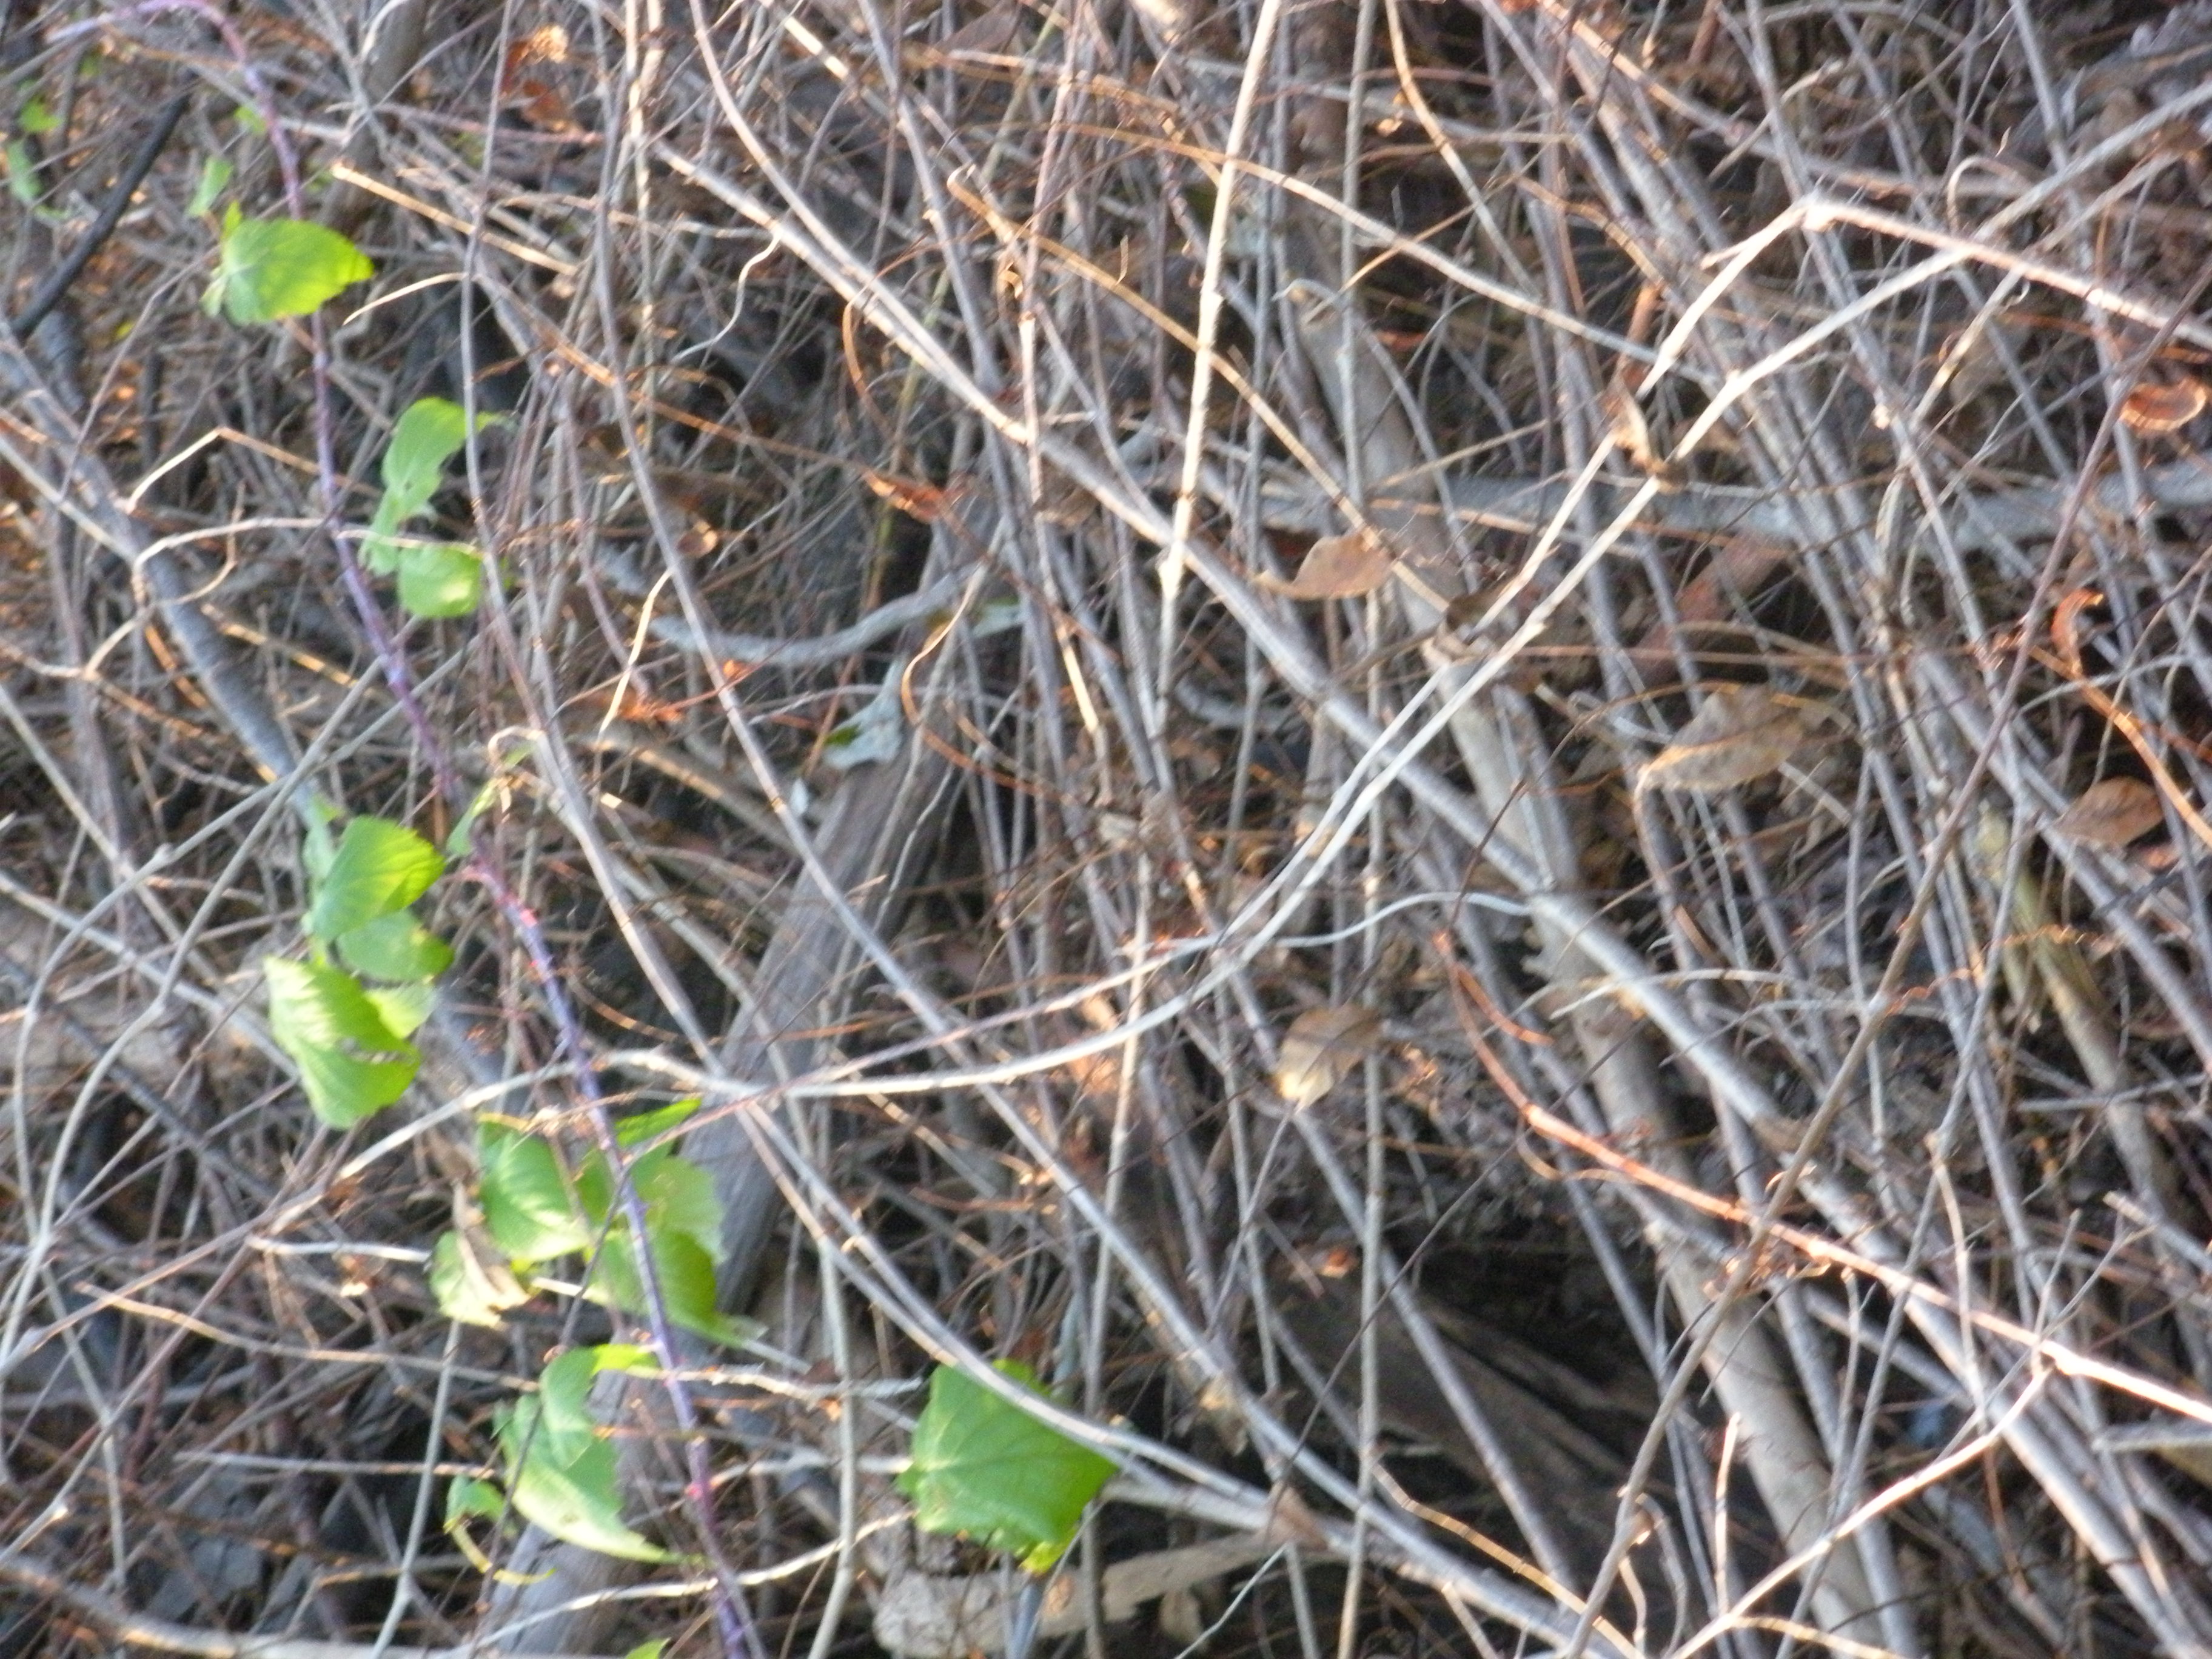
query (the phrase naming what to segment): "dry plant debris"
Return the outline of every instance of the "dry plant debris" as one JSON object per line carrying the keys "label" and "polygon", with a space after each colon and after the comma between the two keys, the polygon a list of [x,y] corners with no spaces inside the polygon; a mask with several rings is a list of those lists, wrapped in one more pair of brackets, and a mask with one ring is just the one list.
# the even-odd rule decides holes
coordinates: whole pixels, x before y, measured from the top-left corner
{"label": "dry plant debris", "polygon": [[[930,1655],[2111,1656],[2212,1654],[2212,1154],[2211,835],[2212,350],[2212,4],[1314,0],[577,6],[568,0],[35,0],[0,9],[0,1653]],[[902,1485],[930,1378],[964,1379],[984,1445]],[[368,823],[420,868],[343,916],[344,826]],[[1015,1463],[1032,1526],[960,1485]]]}

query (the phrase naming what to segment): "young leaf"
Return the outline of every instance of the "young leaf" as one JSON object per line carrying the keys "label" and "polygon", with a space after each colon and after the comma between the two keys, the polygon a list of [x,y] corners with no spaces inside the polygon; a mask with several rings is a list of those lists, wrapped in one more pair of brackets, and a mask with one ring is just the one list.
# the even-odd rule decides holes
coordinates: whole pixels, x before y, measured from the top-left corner
{"label": "young leaf", "polygon": [[363,988],[363,994],[394,1036],[409,1039],[428,1017],[435,1005],[435,991],[425,981],[397,986]]}
{"label": "young leaf", "polygon": [[342,290],[374,275],[374,265],[343,235],[319,224],[293,219],[245,219],[234,202],[225,217],[217,273],[206,295],[205,307],[210,313],[221,307],[234,324],[244,325],[307,314]]}
{"label": "young leaf", "polygon": [[27,143],[18,138],[9,142],[0,154],[0,161],[4,161],[9,193],[23,206],[34,207],[45,193],[38,175],[38,166]]}
{"label": "young leaf", "polygon": [[398,551],[398,594],[402,606],[410,614],[428,620],[469,615],[477,609],[482,594],[483,559],[475,549],[457,544],[402,544]]}
{"label": "young leaf", "polygon": [[233,176],[233,164],[221,154],[210,154],[204,160],[192,195],[187,206],[188,216],[198,217],[210,211]]}
{"label": "young leaf", "polygon": [[[629,1164],[631,1182],[645,1207],[648,1233],[669,1232],[694,1238],[711,1260],[719,1261],[722,1254],[722,1206],[705,1170],[677,1156],[672,1148],[661,1147],[640,1154]],[[595,1227],[607,1225],[611,1215],[616,1231],[624,1231],[613,1206],[614,1191],[604,1159],[595,1152],[588,1158],[577,1178],[577,1195]]]}
{"label": "young leaf", "polygon": [[[735,1346],[747,1340],[749,1328],[721,1314],[716,1306],[715,1264],[722,1256],[722,1208],[708,1173],[665,1147],[642,1153],[629,1163],[629,1176],[644,1207],[657,1284],[670,1319],[714,1340]],[[576,1195],[596,1230],[605,1233],[584,1293],[591,1298],[639,1315],[647,1304],[629,1230],[614,1206],[614,1188],[605,1163],[595,1152],[578,1175]]]}
{"label": "young leaf", "polygon": [[[599,1350],[578,1348],[562,1355],[545,1367],[538,1396],[520,1398],[495,1418],[495,1432],[507,1463],[508,1484],[517,1510],[526,1517],[562,1540],[605,1554],[648,1562],[665,1560],[668,1553],[626,1526],[621,1520],[614,1449],[599,1436],[589,1409],[590,1379],[602,1367]],[[626,1358],[618,1356],[611,1368],[629,1369]]]}
{"label": "young leaf", "polygon": [[[300,1068],[311,1107],[331,1127],[345,1129],[400,1097],[420,1065],[416,1050],[393,1032],[352,977],[334,968],[271,957],[264,961],[272,1036]],[[391,1058],[362,1058],[362,1054]]]}
{"label": "young leaf", "polygon": [[426,928],[408,909],[396,909],[340,934],[335,941],[338,953],[354,971],[374,979],[404,983],[433,979],[450,966],[453,957],[452,948]]}
{"label": "young leaf", "polygon": [[[656,1281],[666,1314],[672,1322],[726,1346],[741,1346],[758,1332],[757,1325],[721,1314],[717,1306],[714,1261],[693,1236],[664,1229],[650,1231]],[[635,1269],[634,1249],[626,1231],[611,1230],[598,1255],[583,1294],[589,1299],[641,1316],[647,1305],[642,1283]]]}
{"label": "young leaf", "polygon": [[[441,483],[446,465],[463,447],[469,434],[465,412],[460,405],[442,398],[422,398],[409,405],[396,423],[380,465],[386,493],[383,505],[395,515],[395,523],[404,523],[426,510]],[[493,417],[479,416],[479,429]]]}
{"label": "young leaf", "polygon": [[311,937],[326,944],[403,909],[428,890],[444,869],[435,848],[413,831],[391,821],[364,815],[348,823],[329,871],[319,883],[304,925]]}
{"label": "young leaf", "polygon": [[446,1522],[449,1528],[471,1516],[497,1520],[505,1513],[506,1501],[499,1487],[490,1482],[467,1476],[456,1476],[450,1481],[446,1508]]}
{"label": "young leaf", "polygon": [[[377,574],[398,574],[402,605],[418,617],[464,616],[476,608],[481,593],[483,559],[475,550],[457,544],[409,542],[398,537],[403,526],[426,512],[442,480],[445,466],[465,443],[471,428],[462,406],[443,398],[424,397],[410,404],[397,422],[381,464],[386,489],[362,549],[364,563]],[[478,431],[497,417],[481,414],[476,422]]]}
{"label": "young leaf", "polygon": [[[915,1425],[911,1462],[896,1483],[915,1504],[915,1523],[926,1531],[961,1534],[988,1546],[1017,1553],[1029,1571],[1042,1573],[1056,1562],[1073,1540],[1085,1507],[1115,1470],[1111,1462],[1036,1419],[951,1366],[939,1366],[933,1375],[928,1404]],[[1042,1394],[1033,1374],[1018,1362],[1000,1361],[994,1368],[1032,1391]]]}
{"label": "young leaf", "polygon": [[33,96],[22,105],[18,113],[17,125],[20,131],[26,135],[42,136],[58,130],[59,119],[41,97]]}
{"label": "young leaf", "polygon": [[479,1125],[480,1199],[489,1237],[511,1261],[526,1266],[591,1249],[596,1232],[575,1202],[571,1185],[550,1145],[542,1139],[520,1133],[486,1118]]}
{"label": "young leaf", "polygon": [[702,1103],[698,1097],[692,1097],[621,1120],[614,1127],[617,1144],[625,1150],[634,1149],[680,1127],[699,1110]]}

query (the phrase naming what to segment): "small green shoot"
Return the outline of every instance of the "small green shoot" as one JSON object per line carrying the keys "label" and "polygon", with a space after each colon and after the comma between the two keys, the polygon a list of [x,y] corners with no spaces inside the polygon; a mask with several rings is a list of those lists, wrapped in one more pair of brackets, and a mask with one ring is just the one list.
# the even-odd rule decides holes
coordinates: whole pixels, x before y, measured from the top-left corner
{"label": "small green shoot", "polygon": [[[1007,1401],[953,1367],[940,1365],[932,1376],[929,1401],[915,1427],[911,1462],[896,1479],[897,1487],[915,1503],[915,1523],[925,1531],[958,1534],[993,1548],[1012,1552],[1033,1574],[1049,1571],[1073,1541],[1085,1506],[1115,1470],[1113,1462]],[[1032,1393],[1043,1394],[1033,1373],[1018,1361],[1003,1360],[994,1368]]]}
{"label": "small green shoot", "polygon": [[43,136],[59,130],[59,118],[53,112],[42,97],[33,96],[22,104],[18,114],[17,125],[20,131],[29,136]]}
{"label": "small green shoot", "polygon": [[234,202],[225,213],[217,271],[203,302],[210,315],[221,308],[235,325],[246,325],[310,313],[342,290],[374,275],[374,266],[348,238],[324,226],[294,219],[246,219]]}
{"label": "small green shoot", "polygon": [[[400,602],[410,613],[427,619],[467,615],[479,602],[483,561],[476,550],[466,546],[417,540],[402,535],[404,525],[426,513],[441,482],[445,466],[468,441],[466,412],[448,399],[425,397],[410,404],[396,424],[381,464],[385,490],[362,549],[363,563],[375,574],[398,576]],[[480,431],[495,417],[479,415],[476,428]]]}

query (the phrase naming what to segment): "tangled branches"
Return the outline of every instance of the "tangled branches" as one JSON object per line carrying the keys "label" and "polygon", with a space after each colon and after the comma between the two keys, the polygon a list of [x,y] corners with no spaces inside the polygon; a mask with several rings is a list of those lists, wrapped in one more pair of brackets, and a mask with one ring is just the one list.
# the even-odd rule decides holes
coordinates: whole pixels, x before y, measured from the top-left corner
{"label": "tangled branches", "polygon": [[[401,0],[377,7],[155,1],[10,12],[0,611],[0,980],[9,1001],[0,1370],[0,1651],[46,1656],[125,1640],[180,1651],[890,1651],[1951,1655],[2212,1651],[2208,953],[2207,386],[2212,9],[1388,0],[1118,6]],[[484,1226],[480,1120],[619,1170],[621,1121],[682,1097],[722,1308],[757,1322],[744,1349],[694,1342],[662,1292],[532,1280],[486,1325],[457,1323],[429,1286],[433,1239]],[[345,1135],[319,1127],[261,1006],[262,958],[298,950],[316,825],[361,812],[410,823],[455,859],[423,905],[456,951],[404,1099]],[[1041,1415],[1119,1470],[1049,1576],[916,1527],[896,1474],[933,1365],[1018,1396],[994,1359],[1048,1379]],[[646,1569],[584,1548],[555,1520],[448,1501],[516,1464],[499,1427],[556,1350],[636,1342],[592,1393],[629,1521],[671,1555]],[[475,415],[424,541],[482,551],[475,612],[410,616],[358,556],[394,422],[426,396]],[[201,308],[230,204],[342,232],[376,270],[322,309],[252,329]],[[620,1176],[598,1213],[652,1262],[649,1203]]]}

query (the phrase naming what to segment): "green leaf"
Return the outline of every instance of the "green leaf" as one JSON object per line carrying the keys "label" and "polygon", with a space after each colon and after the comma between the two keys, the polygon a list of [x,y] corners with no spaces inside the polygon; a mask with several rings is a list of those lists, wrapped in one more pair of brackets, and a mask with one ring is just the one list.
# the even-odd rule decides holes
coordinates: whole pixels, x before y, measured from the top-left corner
{"label": "green leaf", "polygon": [[586,1346],[569,1349],[548,1363],[540,1376],[538,1400],[543,1412],[538,1431],[538,1443],[558,1461],[568,1462],[599,1441],[597,1425],[590,1412],[591,1382],[600,1368],[599,1349]]}
{"label": "green leaf", "polygon": [[272,1036],[299,1067],[311,1107],[330,1126],[343,1130],[398,1099],[411,1081],[420,1063],[418,1052],[392,1030],[353,977],[334,968],[271,957],[264,960]]}
{"label": "green leaf", "polygon": [[654,1638],[636,1645],[624,1656],[624,1659],[661,1659],[667,1644],[667,1638]]}
{"label": "green leaf", "polygon": [[268,130],[266,123],[258,110],[244,102],[234,106],[234,118],[241,130],[255,137],[265,136]]}
{"label": "green leaf", "polygon": [[[446,466],[467,441],[470,428],[465,410],[445,398],[423,398],[410,404],[396,423],[380,466],[386,488],[361,551],[365,565],[377,574],[399,576],[401,604],[412,614],[425,618],[466,615],[478,605],[482,587],[483,559],[476,550],[460,544],[407,541],[399,535],[404,526],[427,511],[442,481]],[[480,413],[475,426],[480,431],[498,417]]]}
{"label": "green leaf", "polygon": [[498,1520],[506,1512],[506,1498],[501,1489],[492,1483],[470,1476],[455,1476],[449,1484],[446,1510],[446,1522],[449,1528],[465,1518],[472,1516]]}
{"label": "green leaf", "polygon": [[188,215],[197,217],[210,211],[234,174],[234,165],[221,154],[211,154],[204,158],[195,189],[187,207]]}
{"label": "green leaf", "polygon": [[307,827],[302,841],[301,859],[312,884],[318,885],[325,881],[336,860],[337,842],[331,828],[339,815],[337,808],[320,796],[310,796],[307,802]]}
{"label": "green leaf", "polygon": [[[707,1171],[662,1146],[638,1155],[629,1162],[629,1177],[644,1208],[646,1228],[663,1304],[672,1321],[719,1342],[738,1346],[756,1333],[757,1328],[721,1314],[716,1304],[715,1266],[724,1254],[721,1206]],[[615,1188],[605,1160],[594,1151],[579,1172],[574,1191],[596,1237],[605,1234],[584,1291],[591,1299],[641,1316],[647,1310],[645,1292],[629,1230],[614,1204]],[[672,1127],[697,1107],[695,1100],[641,1115],[637,1138]],[[617,1130],[619,1142],[629,1124]]]}
{"label": "green leaf", "polygon": [[576,1203],[571,1186],[550,1146],[541,1139],[520,1133],[487,1119],[479,1125],[479,1156],[482,1175],[478,1196],[492,1241],[513,1261],[525,1266],[590,1249],[596,1234]]}
{"label": "green leaf", "polygon": [[365,816],[354,817],[346,827],[328,872],[319,883],[304,925],[310,936],[326,944],[404,908],[425,892],[443,871],[443,861],[431,843],[403,825],[382,818]]}
{"label": "green leaf", "polygon": [[[1115,1470],[1113,1462],[1011,1404],[951,1366],[939,1366],[932,1376],[929,1402],[915,1427],[912,1460],[896,1484],[915,1503],[915,1523],[927,1531],[964,1534],[988,1547],[1016,1553],[1031,1572],[1047,1571],[1073,1543],[1085,1505]],[[994,1369],[1033,1392],[1042,1392],[1030,1369],[1016,1361],[1000,1361]]]}
{"label": "green leaf", "polygon": [[493,1328],[501,1326],[501,1312],[527,1301],[529,1297],[504,1261],[482,1260],[465,1237],[449,1230],[434,1241],[427,1279],[441,1312],[456,1321]]}
{"label": "green leaf", "polygon": [[401,545],[397,562],[399,578],[398,597],[404,608],[416,617],[432,620],[467,615],[477,610],[482,593],[483,560],[475,548],[458,544]]}
{"label": "green leaf", "polygon": [[8,143],[0,153],[0,161],[4,161],[9,193],[25,207],[34,207],[45,193],[38,178],[38,166],[27,144],[20,138]]}
{"label": "green leaf", "polygon": [[450,831],[443,849],[449,863],[460,863],[471,854],[473,836],[477,821],[499,800],[501,786],[500,779],[495,776],[479,788]]}
{"label": "green leaf", "polygon": [[[628,1164],[631,1182],[644,1206],[648,1235],[667,1232],[692,1237],[713,1261],[722,1257],[722,1206],[706,1170],[677,1155],[672,1148],[661,1147],[638,1155]],[[594,1227],[607,1226],[613,1210],[614,1190],[605,1161],[595,1150],[577,1176],[577,1194]],[[623,1231],[620,1216],[614,1216],[613,1226],[617,1234]]]}
{"label": "green leaf", "polygon": [[19,130],[26,135],[42,136],[58,130],[60,125],[59,120],[41,97],[33,96],[21,106],[17,120]]}
{"label": "green leaf", "polygon": [[639,1376],[652,1377],[659,1376],[659,1364],[652,1351],[641,1345],[624,1343],[601,1344],[594,1350],[596,1371],[616,1370]]}
{"label": "green leaf", "polygon": [[362,544],[361,555],[366,568],[378,575],[392,575],[398,572],[405,544],[398,538],[404,516],[397,510],[397,498],[388,493],[381,498],[369,529]]}
{"label": "green leaf", "polygon": [[[758,1325],[722,1314],[717,1306],[714,1261],[696,1239],[686,1233],[649,1230],[657,1283],[670,1322],[727,1346],[739,1346],[758,1333]],[[626,1232],[611,1229],[594,1262],[583,1293],[589,1299],[642,1316],[647,1306],[643,1285],[636,1271],[635,1250]]]}
{"label": "green leaf", "polygon": [[435,1005],[435,990],[427,981],[392,987],[365,987],[362,993],[395,1036],[410,1039],[428,1017]]}
{"label": "green leaf", "polygon": [[634,1149],[680,1127],[699,1110],[702,1102],[696,1096],[623,1119],[615,1125],[617,1144],[626,1150]]}
{"label": "green leaf", "polygon": [[[403,523],[425,511],[441,483],[446,465],[463,447],[469,434],[465,413],[460,405],[442,398],[422,398],[409,405],[396,423],[380,465],[386,492],[384,503],[396,514],[395,524]],[[479,429],[491,418],[480,416]]]}
{"label": "green leaf", "polygon": [[217,272],[205,299],[209,312],[222,308],[234,324],[244,325],[307,314],[342,290],[374,275],[374,265],[343,234],[310,222],[290,219],[245,219],[234,202],[225,216]]}
{"label": "green leaf", "polygon": [[357,973],[382,981],[404,982],[432,980],[451,965],[454,955],[450,946],[424,927],[410,912],[404,908],[384,915],[339,935],[335,942],[340,957]]}
{"label": "green leaf", "polygon": [[647,1562],[665,1561],[669,1554],[622,1522],[614,1448],[600,1437],[588,1407],[592,1377],[602,1368],[628,1369],[623,1360],[605,1368],[597,1349],[576,1349],[560,1356],[544,1369],[538,1395],[519,1400],[495,1417],[495,1432],[507,1462],[508,1484],[516,1508],[526,1518],[566,1541],[603,1553]]}

